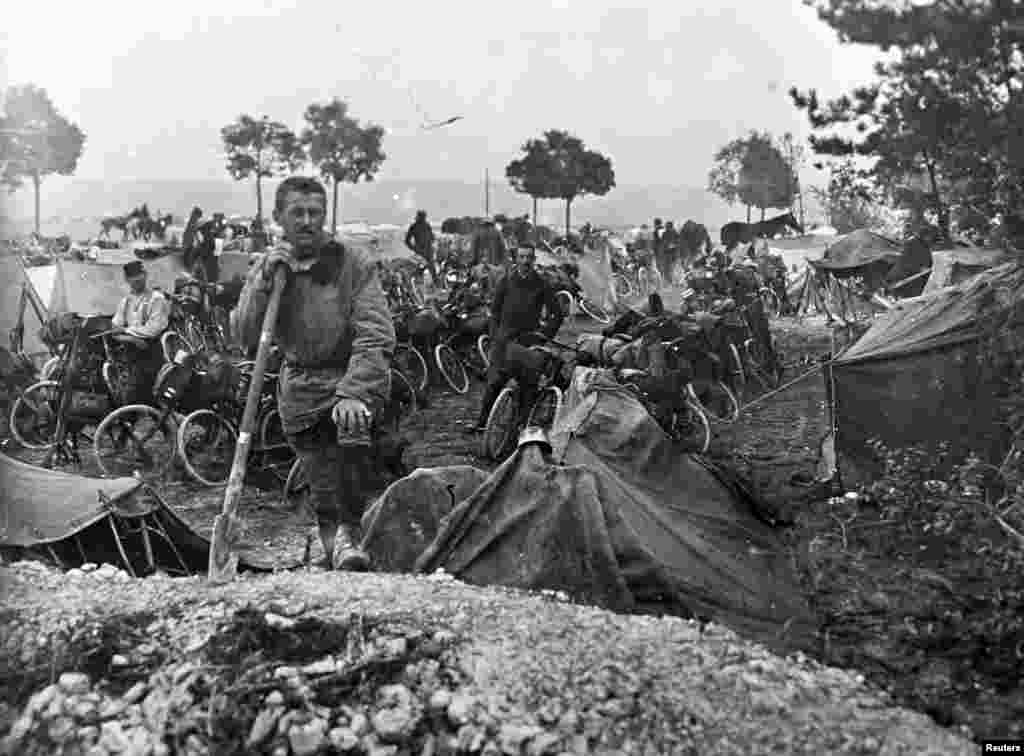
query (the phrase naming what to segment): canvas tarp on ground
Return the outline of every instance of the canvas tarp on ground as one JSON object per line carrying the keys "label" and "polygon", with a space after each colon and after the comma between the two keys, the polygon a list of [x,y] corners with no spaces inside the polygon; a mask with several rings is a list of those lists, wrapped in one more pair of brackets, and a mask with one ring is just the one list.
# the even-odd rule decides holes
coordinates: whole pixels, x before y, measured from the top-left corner
{"label": "canvas tarp on ground", "polygon": [[[125,561],[136,574],[145,574],[157,568],[170,572],[193,574],[204,572],[208,562],[209,542],[189,528],[162,500],[155,490],[135,478],[98,479],[32,466],[0,453],[0,550],[15,557],[29,552],[48,559],[63,567],[77,566],[87,562],[109,562],[126,568]],[[242,563],[250,569],[268,569],[273,567],[243,556]]]}
{"label": "canvas tarp on ground", "polygon": [[973,450],[993,461],[1005,451],[1006,439],[997,420],[998,409],[991,386],[984,384],[978,354],[979,321],[982,317],[1024,295],[1024,272],[1011,262],[980,274],[959,285],[902,303],[878,319],[832,366],[837,433],[836,446],[841,472],[846,486],[867,480],[882,468],[868,441],[875,438],[891,449],[920,445],[935,450],[941,442],[950,448],[946,468]]}
{"label": "canvas tarp on ground", "polygon": [[[26,270],[16,256],[12,255],[0,256],[0,333],[3,347],[9,348],[9,336],[12,330],[18,326],[21,319],[23,328],[23,352],[29,355],[46,354],[48,350],[39,337],[39,331],[42,325],[30,304],[26,302],[23,320],[21,313],[21,301],[23,285],[33,286],[30,276],[26,278]],[[46,300],[41,302],[45,306]]]}
{"label": "canvas tarp on ground", "polygon": [[947,250],[936,250],[932,252],[932,270],[922,292],[924,294],[930,294],[943,288],[961,283],[974,275],[1006,261],[1007,255],[1003,250],[977,247],[961,247]]}
{"label": "canvas tarp on ground", "polygon": [[545,455],[537,444],[523,445],[443,521],[437,536],[417,562],[417,570],[429,572],[440,568],[470,583],[521,588],[561,590],[578,599],[618,611],[708,616],[777,649],[807,648],[816,624],[791,572],[783,545],[756,513],[753,498],[726,473],[700,458],[680,453],[632,395],[603,371],[579,368],[552,433],[553,454]]}

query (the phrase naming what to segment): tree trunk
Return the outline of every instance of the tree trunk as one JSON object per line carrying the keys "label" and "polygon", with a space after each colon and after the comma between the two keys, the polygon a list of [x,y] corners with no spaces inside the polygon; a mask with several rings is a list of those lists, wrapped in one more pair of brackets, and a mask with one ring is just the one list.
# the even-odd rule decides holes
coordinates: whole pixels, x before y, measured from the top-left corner
{"label": "tree trunk", "polygon": [[760,209],[760,222],[764,222],[765,218],[765,214],[766,208],[762,207]]}
{"label": "tree trunk", "polygon": [[568,240],[570,233],[571,206],[572,198],[566,198],[565,219],[565,225],[566,237]]}
{"label": "tree trunk", "polygon": [[256,187],[257,191],[257,218],[262,226],[263,211],[262,206],[261,176],[259,171],[257,171]]}
{"label": "tree trunk", "polygon": [[751,220],[751,208],[750,204],[745,204],[746,210],[746,222],[749,224]]}
{"label": "tree trunk", "polygon": [[949,208],[944,205],[939,192],[935,171],[935,166],[932,161],[926,159],[926,163],[931,189],[933,207],[936,213],[938,221],[939,229],[942,241],[948,242],[950,238],[950,217]]}
{"label": "tree trunk", "polygon": [[40,234],[40,189],[41,179],[38,171],[33,171],[32,177],[34,188],[34,211],[35,231],[36,235]]}
{"label": "tree trunk", "polygon": [[538,204],[538,199],[535,195],[532,199],[532,205],[533,209],[532,214],[532,219],[533,225],[536,229],[537,224]]}
{"label": "tree trunk", "polygon": [[332,236],[337,235],[337,218],[338,196],[338,180],[334,178],[333,185],[332,216]]}

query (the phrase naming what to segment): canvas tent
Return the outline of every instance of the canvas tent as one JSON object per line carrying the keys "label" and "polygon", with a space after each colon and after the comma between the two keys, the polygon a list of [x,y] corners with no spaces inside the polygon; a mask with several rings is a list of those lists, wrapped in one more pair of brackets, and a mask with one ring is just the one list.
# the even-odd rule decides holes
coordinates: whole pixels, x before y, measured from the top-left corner
{"label": "canvas tent", "polygon": [[469,583],[562,591],[580,600],[618,611],[710,617],[777,649],[807,648],[816,625],[793,576],[781,541],[757,515],[754,499],[728,474],[700,457],[681,455],[632,394],[603,371],[579,368],[551,434],[552,453],[546,455],[538,444],[524,444],[441,521],[437,535],[415,564],[418,571],[431,572],[439,568]]}
{"label": "canvas tent", "polygon": [[[0,303],[0,333],[5,349],[9,346],[8,337],[15,328],[22,326],[22,351],[29,356],[47,354],[48,350],[38,336],[43,323],[36,315],[35,310],[28,301],[22,302],[23,288],[28,287],[27,295],[35,297],[37,304],[45,308],[47,302],[36,288],[32,279],[37,278],[41,286],[46,286],[48,276],[44,273],[32,273],[44,268],[24,268],[18,257],[14,255],[0,256],[0,283],[2,299]],[[45,311],[41,314],[46,317]]]}
{"label": "canvas tent", "polygon": [[982,273],[956,286],[900,303],[890,312],[878,318],[867,332],[834,362],[832,368],[833,402],[835,418],[837,455],[844,484],[849,485],[868,480],[882,468],[869,442],[875,438],[892,450],[921,444],[933,450],[942,442],[949,446],[948,464],[961,460],[972,450],[991,460],[1005,451],[1006,438],[1002,434],[993,387],[984,383],[978,358],[979,323],[983,316],[1024,296],[1024,271],[1012,262]]}
{"label": "canvas tent", "polygon": [[[147,574],[158,568],[169,573],[196,574],[204,572],[208,564],[209,541],[194,531],[165,504],[154,489],[136,478],[97,479],[31,466],[0,453],[0,552],[15,558],[29,554],[41,557],[61,567],[78,566],[86,562],[115,564],[135,574]],[[240,563],[249,570],[298,565],[271,565],[243,552]]]}
{"label": "canvas tent", "polygon": [[932,252],[932,271],[923,290],[923,294],[929,294],[942,288],[958,284],[979,273],[1005,261],[1008,255],[1002,250],[977,247],[959,247],[949,250],[936,250]]}
{"label": "canvas tent", "polygon": [[[50,315],[56,315],[73,312],[83,315],[112,315],[127,292],[122,265],[72,261],[60,259],[56,264],[55,281],[48,305]],[[169,255],[144,262],[150,284],[166,291],[173,291],[174,281],[184,271],[180,257]]]}
{"label": "canvas tent", "polygon": [[859,229],[839,238],[827,247],[821,260],[807,260],[816,270],[825,271],[838,278],[857,276],[863,277],[874,286],[880,282],[893,266],[900,261],[903,251],[902,244],[866,229]]}

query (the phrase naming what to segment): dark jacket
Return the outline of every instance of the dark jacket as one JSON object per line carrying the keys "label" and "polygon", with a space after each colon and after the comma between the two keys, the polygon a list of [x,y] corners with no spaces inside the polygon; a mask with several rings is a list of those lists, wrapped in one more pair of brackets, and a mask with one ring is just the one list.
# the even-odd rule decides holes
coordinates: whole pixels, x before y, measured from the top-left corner
{"label": "dark jacket", "polygon": [[504,265],[507,261],[507,246],[500,231],[493,227],[485,227],[475,234],[472,242],[471,261],[472,266],[482,263],[492,265]]}
{"label": "dark jacket", "polygon": [[553,290],[536,271],[526,276],[520,275],[518,271],[513,269],[500,279],[496,288],[492,305],[492,321],[496,335],[513,335],[538,330],[540,325],[542,310],[547,309],[550,324],[548,335],[553,336],[561,325],[564,315]]}
{"label": "dark jacket", "polygon": [[405,238],[405,244],[422,257],[428,257],[432,252],[432,246],[434,242],[434,235],[431,226],[426,222],[417,221],[410,225]]}

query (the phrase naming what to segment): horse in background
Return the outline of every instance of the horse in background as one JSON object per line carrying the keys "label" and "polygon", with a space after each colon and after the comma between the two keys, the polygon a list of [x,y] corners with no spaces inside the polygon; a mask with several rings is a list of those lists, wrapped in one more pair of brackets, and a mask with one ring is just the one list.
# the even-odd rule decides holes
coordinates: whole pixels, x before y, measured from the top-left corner
{"label": "horse in background", "polygon": [[758,238],[774,238],[786,228],[791,228],[801,234],[805,233],[803,228],[791,211],[760,222],[754,223],[732,222],[725,224],[722,228],[720,234],[721,243],[727,250],[731,250],[738,244],[749,244]]}
{"label": "horse in background", "polygon": [[154,218],[146,218],[140,219],[139,228],[139,233],[142,239],[149,241],[154,238],[161,241],[165,240],[166,229],[170,226],[173,221],[173,216],[170,214],[161,215]]}
{"label": "horse in background", "polygon": [[104,238],[109,240],[111,230],[116,228],[122,232],[122,241],[126,241],[130,238],[137,239],[143,220],[150,221],[150,215],[148,207],[145,202],[141,207],[134,208],[128,215],[107,217],[101,219],[101,231],[98,238]]}

